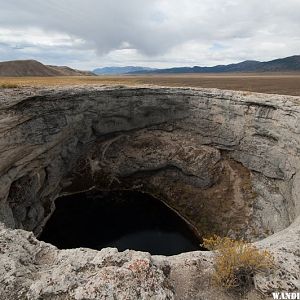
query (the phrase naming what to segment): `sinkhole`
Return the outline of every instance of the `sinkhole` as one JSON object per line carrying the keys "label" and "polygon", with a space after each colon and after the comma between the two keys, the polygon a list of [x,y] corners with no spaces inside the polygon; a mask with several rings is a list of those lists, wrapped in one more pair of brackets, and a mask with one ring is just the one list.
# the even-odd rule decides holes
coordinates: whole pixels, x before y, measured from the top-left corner
{"label": "sinkhole", "polygon": [[200,247],[201,242],[189,225],[172,210],[159,200],[147,194],[134,191],[119,191],[101,192],[96,190],[87,192],[58,198],[55,203],[56,208],[53,214],[45,226],[39,239],[52,244],[56,246],[60,249],[68,249],[72,248],[85,247],[99,250],[106,247],[114,247],[121,251],[128,249],[148,252],[154,255],[173,255],[185,252],[200,250],[206,250]]}

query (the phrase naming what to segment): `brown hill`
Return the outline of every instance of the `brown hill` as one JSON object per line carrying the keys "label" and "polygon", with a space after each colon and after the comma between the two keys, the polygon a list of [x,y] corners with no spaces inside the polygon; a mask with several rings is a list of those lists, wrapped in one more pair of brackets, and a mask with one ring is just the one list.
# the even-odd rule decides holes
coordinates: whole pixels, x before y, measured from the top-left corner
{"label": "brown hill", "polygon": [[94,76],[97,75],[90,71],[85,71],[69,68],[71,67],[63,66],[56,66],[50,65],[46,66],[60,73],[61,75],[58,76]]}
{"label": "brown hill", "polygon": [[65,66],[59,67],[61,66],[48,66],[41,63],[35,60],[18,60],[12,61],[0,62],[0,76],[11,77],[34,76],[45,76],[43,77],[52,76],[87,76],[94,75],[92,72],[76,70]]}

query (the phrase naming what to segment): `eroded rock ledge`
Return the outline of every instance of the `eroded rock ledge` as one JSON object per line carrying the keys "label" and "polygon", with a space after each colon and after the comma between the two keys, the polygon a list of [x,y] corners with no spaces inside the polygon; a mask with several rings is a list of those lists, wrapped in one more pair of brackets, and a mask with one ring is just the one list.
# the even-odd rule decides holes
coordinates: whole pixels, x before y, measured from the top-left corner
{"label": "eroded rock ledge", "polygon": [[100,87],[71,87],[54,89],[0,90],[0,174],[0,256],[0,298],[15,299],[115,299],[213,299],[227,299],[222,290],[215,289],[209,282],[212,270],[213,252],[193,252],[171,257],[159,257],[135,251],[118,252],[114,249],[105,249],[99,252],[87,249],[61,250],[36,240],[33,234],[19,229],[31,231],[38,235],[54,209],[54,200],[61,195],[87,190],[95,187],[104,190],[134,189],[152,194],[166,203],[188,221],[200,235],[218,234],[247,239],[271,250],[277,259],[278,270],[268,278],[256,275],[256,291],[266,293],[279,290],[299,290],[299,246],[300,202],[299,197],[300,99],[295,97],[203,89]]}

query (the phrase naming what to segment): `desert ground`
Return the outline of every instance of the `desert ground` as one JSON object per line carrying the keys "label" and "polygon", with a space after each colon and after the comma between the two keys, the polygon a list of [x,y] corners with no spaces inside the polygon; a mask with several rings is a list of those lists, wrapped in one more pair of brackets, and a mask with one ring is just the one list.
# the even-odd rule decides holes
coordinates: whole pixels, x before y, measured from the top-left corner
{"label": "desert ground", "polygon": [[19,86],[36,86],[75,85],[88,85],[92,84],[115,85],[153,85],[179,87],[192,87],[215,88],[265,93],[272,94],[278,94],[300,96],[300,73],[247,73],[233,74],[200,74],[148,75],[97,76],[43,77],[0,77],[0,87],[8,84],[10,87]]}

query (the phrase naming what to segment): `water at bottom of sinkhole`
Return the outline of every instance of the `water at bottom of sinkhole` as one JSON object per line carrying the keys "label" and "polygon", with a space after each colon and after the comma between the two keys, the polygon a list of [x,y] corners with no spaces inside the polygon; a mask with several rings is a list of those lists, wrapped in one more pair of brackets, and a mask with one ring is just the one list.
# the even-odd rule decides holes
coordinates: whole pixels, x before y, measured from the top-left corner
{"label": "water at bottom of sinkhole", "polygon": [[200,245],[201,242],[185,221],[180,218],[176,213],[159,200],[147,194],[132,191],[110,192],[92,191],[58,198],[55,203],[56,208],[53,214],[47,223],[39,239],[52,244],[56,246],[60,249],[66,249],[84,247],[99,250],[106,247],[114,247],[121,251],[128,249],[148,252],[154,255],[173,255],[185,252],[199,250],[203,250]]}

